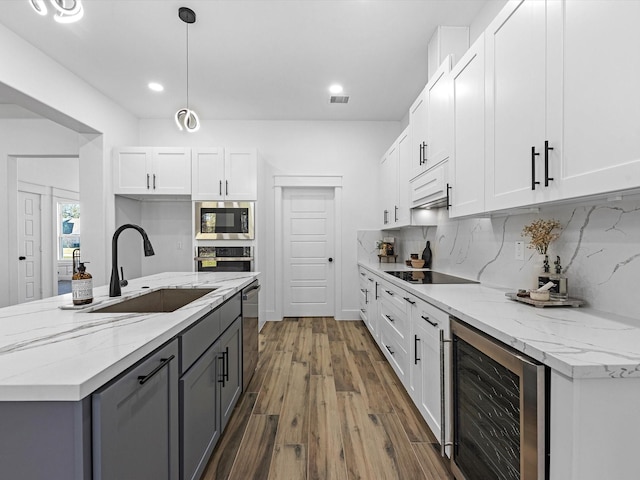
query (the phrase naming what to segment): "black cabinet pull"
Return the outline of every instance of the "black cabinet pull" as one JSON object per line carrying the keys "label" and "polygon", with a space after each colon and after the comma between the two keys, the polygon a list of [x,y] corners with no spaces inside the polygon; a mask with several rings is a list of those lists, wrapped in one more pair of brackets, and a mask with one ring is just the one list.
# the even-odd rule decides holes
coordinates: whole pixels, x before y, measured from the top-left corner
{"label": "black cabinet pull", "polygon": [[26,256],[19,256],[19,260],[26,260]]}
{"label": "black cabinet pull", "polygon": [[223,352],[224,360],[224,377],[225,381],[229,381],[229,347],[227,346],[225,350],[225,352]]}
{"label": "black cabinet pull", "polygon": [[419,165],[422,165],[423,163],[423,144],[419,145]]}
{"label": "black cabinet pull", "polygon": [[407,297],[403,297],[405,298],[403,299],[412,305],[415,305],[416,303],[416,302],[411,300],[411,299]]}
{"label": "black cabinet pull", "polygon": [[414,335],[414,364],[417,365],[418,361],[422,361],[420,360],[422,359],[418,358],[418,342],[421,340],[416,336],[418,335]]}
{"label": "black cabinet pull", "polygon": [[383,223],[385,226],[388,222],[387,217],[388,219],[388,210],[384,210],[383,215]]}
{"label": "black cabinet pull", "polygon": [[365,276],[365,273],[364,272],[360,272],[361,277],[362,276]]}
{"label": "black cabinet pull", "polygon": [[545,141],[545,187],[549,187],[549,181],[553,181],[554,179],[553,177],[549,177],[549,152],[550,150],[554,150],[554,148],[549,146],[549,140]]}
{"label": "black cabinet pull", "polygon": [[221,197],[222,193],[222,182],[220,179],[219,184],[219,194]]}
{"label": "black cabinet pull", "polygon": [[430,320],[429,317],[421,316],[422,319],[426,321],[431,325],[434,327],[437,327],[438,325],[438,323]]}
{"label": "black cabinet pull", "polygon": [[140,385],[142,385],[152,378],[156,374],[166,365],[173,359],[175,358],[175,355],[172,355],[167,358],[161,358],[160,361],[161,363],[148,374],[146,375],[138,376],[138,380]]}
{"label": "black cabinet pull", "polygon": [[368,290],[366,289],[364,289],[365,299],[365,305],[369,303],[368,300]]}
{"label": "black cabinet pull", "polygon": [[450,195],[450,191],[452,188],[449,183],[447,183],[446,188],[446,209],[449,210],[451,206]]}
{"label": "black cabinet pull", "polygon": [[155,191],[156,187],[156,174],[153,174],[153,188]]}
{"label": "black cabinet pull", "polygon": [[388,350],[391,355],[394,355],[394,352],[392,351],[390,346],[386,345],[385,346],[387,350]]}
{"label": "black cabinet pull", "polygon": [[217,358],[221,360],[222,360],[222,370],[221,377],[222,378],[218,379],[218,383],[222,383],[223,388],[225,385],[225,352],[222,352]]}
{"label": "black cabinet pull", "polygon": [[394,318],[388,315],[384,315],[387,320],[388,320],[392,323],[396,320],[392,319]]}
{"label": "black cabinet pull", "polygon": [[397,224],[398,220],[398,206],[394,206],[395,210],[394,216],[394,220]]}
{"label": "black cabinet pull", "polygon": [[531,189],[535,191],[537,185],[541,183],[535,180],[536,173],[535,162],[535,157],[540,155],[539,153],[535,151],[535,146],[531,146],[531,160],[532,176],[532,180]]}
{"label": "black cabinet pull", "polygon": [[394,293],[390,291],[385,289],[385,292],[390,295],[393,296],[394,294]]}
{"label": "black cabinet pull", "polygon": [[150,187],[150,175],[148,174],[145,176],[147,177],[146,188],[149,189]]}
{"label": "black cabinet pull", "polygon": [[427,159],[426,150],[428,145],[426,142],[422,142],[420,146],[420,165],[422,165],[427,163]]}
{"label": "black cabinet pull", "polygon": [[228,192],[228,180],[225,180],[225,195],[226,195],[230,194]]}
{"label": "black cabinet pull", "polygon": [[379,297],[378,292],[378,288],[379,284],[376,282],[375,283],[375,299],[377,300]]}

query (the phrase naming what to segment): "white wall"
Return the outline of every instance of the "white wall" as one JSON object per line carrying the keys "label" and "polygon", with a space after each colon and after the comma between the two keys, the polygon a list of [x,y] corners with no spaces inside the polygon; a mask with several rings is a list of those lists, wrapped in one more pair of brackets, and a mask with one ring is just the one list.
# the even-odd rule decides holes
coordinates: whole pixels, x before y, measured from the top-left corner
{"label": "white wall", "polygon": [[[83,212],[83,250],[91,259],[95,285],[106,283],[109,264],[110,243],[105,240],[114,227],[114,203],[112,198],[110,155],[112,146],[137,143],[137,121],[135,117],[106,97],[101,93],[0,24],[0,82],[27,96],[31,102],[47,106],[46,110],[54,117],[71,117],[101,134],[78,134],[77,146],[80,158],[80,193]],[[6,179],[14,175],[6,154],[4,147],[0,147],[0,190],[4,192]],[[8,280],[4,278],[0,280],[0,306],[11,303],[6,293]],[[12,207],[5,195],[0,195],[0,216],[7,218]],[[3,231],[0,235],[0,251],[8,251],[10,244],[8,234]],[[0,269],[8,271],[7,259],[1,258]],[[50,153],[40,151],[36,154]]]}
{"label": "white wall", "polygon": [[[18,158],[18,180],[20,181],[67,190],[73,192],[79,192],[79,158]],[[71,132],[76,136],[75,132]]]}
{"label": "white wall", "polygon": [[[372,186],[377,185],[377,167],[380,158],[400,132],[400,122],[328,122],[284,121],[214,121],[203,119],[201,130],[193,135],[179,132],[171,119],[163,120],[141,120],[140,125],[140,145],[159,146],[198,146],[257,147],[259,156],[259,199],[256,217],[258,233],[257,270],[262,271],[266,293],[264,297],[268,318],[272,318],[275,306],[275,296],[282,294],[274,281],[274,198],[273,175],[338,175],[343,177],[342,247],[343,258],[339,259],[343,286],[357,283],[356,254],[356,231],[375,225],[374,210],[366,207],[374,204],[378,194]],[[358,304],[355,291],[345,287],[342,292],[343,318],[357,318]],[[182,234],[177,232],[173,238],[166,237],[165,241],[168,246],[175,245]]]}
{"label": "white wall", "polygon": [[484,31],[499,12],[506,4],[508,0],[488,0],[485,5],[476,16],[473,20],[470,26],[470,45],[472,45]]}

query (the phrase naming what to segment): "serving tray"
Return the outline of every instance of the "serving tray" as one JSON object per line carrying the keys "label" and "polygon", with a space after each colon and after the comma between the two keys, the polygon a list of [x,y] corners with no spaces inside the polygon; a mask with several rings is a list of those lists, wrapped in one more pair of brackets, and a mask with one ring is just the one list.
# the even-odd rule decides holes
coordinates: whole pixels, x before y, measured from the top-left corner
{"label": "serving tray", "polygon": [[508,292],[504,294],[509,299],[534,306],[539,308],[548,307],[560,307],[565,306],[578,307],[584,304],[584,301],[577,299],[573,298],[569,298],[565,300],[560,300],[552,299],[545,301],[538,300],[534,300],[529,297],[518,297],[515,292]]}

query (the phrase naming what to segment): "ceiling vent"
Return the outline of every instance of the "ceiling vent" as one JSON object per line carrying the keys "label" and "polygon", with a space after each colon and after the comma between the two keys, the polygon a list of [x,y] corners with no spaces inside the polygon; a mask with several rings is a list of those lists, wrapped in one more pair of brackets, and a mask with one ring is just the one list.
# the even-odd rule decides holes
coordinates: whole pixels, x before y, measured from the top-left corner
{"label": "ceiling vent", "polygon": [[349,96],[343,95],[332,95],[330,98],[330,103],[335,104],[344,104],[348,103],[349,99]]}

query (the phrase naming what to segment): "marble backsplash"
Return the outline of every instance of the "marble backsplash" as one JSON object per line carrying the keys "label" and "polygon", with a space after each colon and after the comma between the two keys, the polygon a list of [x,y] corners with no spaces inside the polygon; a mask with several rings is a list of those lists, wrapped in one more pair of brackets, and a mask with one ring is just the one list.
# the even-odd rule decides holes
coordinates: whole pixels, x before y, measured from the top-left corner
{"label": "marble backsplash", "polygon": [[539,208],[537,213],[515,214],[488,218],[448,219],[446,210],[438,211],[438,226],[405,228],[391,231],[358,231],[358,261],[378,263],[376,242],[384,237],[392,236],[396,238],[395,249],[401,264],[411,253],[421,254],[428,239],[431,244],[434,270],[475,279],[488,285],[513,289],[535,287],[539,261],[536,251],[525,247],[524,261],[515,259],[515,241],[524,241],[527,246],[528,237],[521,237],[523,227],[538,218],[558,220],[562,226],[560,236],[549,248],[552,270],[555,257],[560,255],[563,271],[568,279],[569,295],[583,300],[592,308],[633,318],[640,322],[640,312],[633,290],[640,280],[640,194],[619,200]]}

